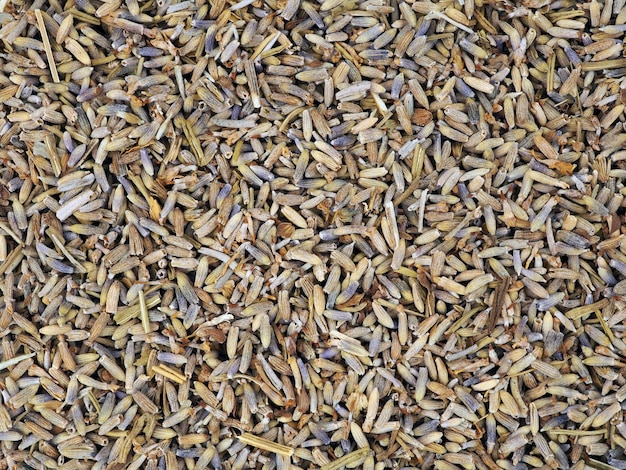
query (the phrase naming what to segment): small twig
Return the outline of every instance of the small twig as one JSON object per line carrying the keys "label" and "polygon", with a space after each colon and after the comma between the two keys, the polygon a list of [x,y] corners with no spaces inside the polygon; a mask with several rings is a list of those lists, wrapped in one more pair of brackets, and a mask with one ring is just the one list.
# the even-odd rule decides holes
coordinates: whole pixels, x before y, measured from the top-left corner
{"label": "small twig", "polygon": [[505,300],[505,296],[510,286],[511,278],[507,276],[499,283],[495,290],[493,304],[490,313],[486,331],[490,334],[493,330],[497,322],[498,317],[501,315]]}
{"label": "small twig", "polygon": [[35,14],[42,39],[44,48],[49,64],[51,74],[52,78],[55,83],[59,83],[60,81],[53,55],[49,39],[41,11],[40,9],[36,9]]}
{"label": "small twig", "polygon": [[458,28],[470,34],[476,33],[471,29],[464,25],[450,18],[446,15],[438,11],[434,10],[426,15],[426,19],[431,19],[434,17],[444,20]]}
{"label": "small twig", "polygon": [[147,335],[150,331],[150,325],[148,307],[147,307],[144,294],[142,290],[139,290],[138,293],[141,320],[144,331]]}
{"label": "small twig", "polygon": [[260,449],[275,453],[281,455],[285,457],[291,457],[295,450],[291,447],[276,443],[249,433],[245,433],[237,438],[244,443]]}

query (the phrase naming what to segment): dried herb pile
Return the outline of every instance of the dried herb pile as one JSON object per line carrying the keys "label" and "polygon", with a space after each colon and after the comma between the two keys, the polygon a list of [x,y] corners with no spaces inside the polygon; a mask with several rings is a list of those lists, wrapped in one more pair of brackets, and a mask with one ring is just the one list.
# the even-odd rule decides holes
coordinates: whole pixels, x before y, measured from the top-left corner
{"label": "dried herb pile", "polygon": [[391,469],[626,469],[625,378],[626,246],[623,231],[626,160],[624,33],[626,29],[626,0],[418,1],[386,0],[187,1],[7,0],[0,21],[0,468],[49,469]]}

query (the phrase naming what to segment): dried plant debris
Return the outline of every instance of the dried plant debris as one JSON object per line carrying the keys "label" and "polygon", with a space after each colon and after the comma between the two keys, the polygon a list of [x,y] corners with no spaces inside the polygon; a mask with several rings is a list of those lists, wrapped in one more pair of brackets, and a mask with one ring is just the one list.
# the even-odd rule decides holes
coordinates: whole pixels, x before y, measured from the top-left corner
{"label": "dried plant debris", "polygon": [[626,241],[624,236],[626,60],[623,56],[626,0],[524,0],[520,2],[367,0],[72,1],[7,0],[0,21],[0,469],[391,469],[626,469],[624,406],[626,395]]}

